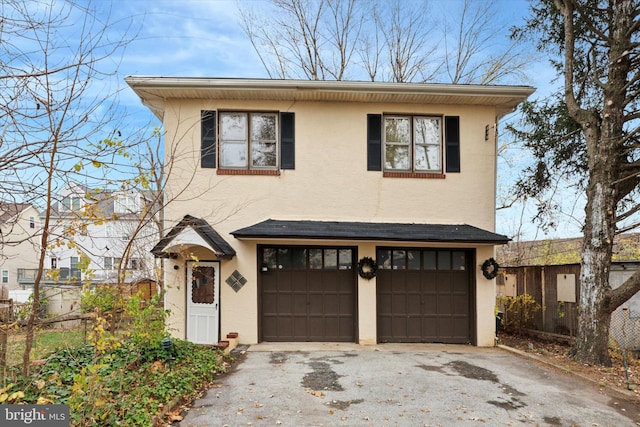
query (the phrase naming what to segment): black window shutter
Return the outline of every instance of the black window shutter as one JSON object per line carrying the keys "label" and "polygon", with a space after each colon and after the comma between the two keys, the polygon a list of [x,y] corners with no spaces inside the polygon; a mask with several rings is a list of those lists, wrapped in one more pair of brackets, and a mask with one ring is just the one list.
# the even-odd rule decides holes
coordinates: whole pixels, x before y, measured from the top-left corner
{"label": "black window shutter", "polygon": [[445,144],[446,166],[446,172],[452,173],[461,171],[460,162],[460,139],[459,116],[445,116]]}
{"label": "black window shutter", "polygon": [[367,170],[372,171],[378,171],[382,170],[382,116],[378,114],[367,114]]}
{"label": "black window shutter", "polygon": [[280,113],[280,138],[281,148],[280,157],[281,155],[280,164],[281,169],[295,169],[295,113]]}
{"label": "black window shutter", "polygon": [[216,168],[216,111],[201,111],[201,168]]}

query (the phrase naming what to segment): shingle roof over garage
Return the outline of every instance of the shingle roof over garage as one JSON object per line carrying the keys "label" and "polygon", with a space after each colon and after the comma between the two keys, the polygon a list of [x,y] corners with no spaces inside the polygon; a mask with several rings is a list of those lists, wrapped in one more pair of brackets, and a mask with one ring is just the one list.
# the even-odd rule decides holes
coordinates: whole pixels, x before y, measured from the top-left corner
{"label": "shingle roof over garage", "polygon": [[326,221],[290,221],[269,219],[251,226],[240,229],[231,233],[235,238],[242,239],[275,238],[302,239],[374,240],[385,241],[436,242],[479,243],[496,244],[505,244],[512,239],[506,236],[498,234],[465,224],[461,225],[434,224],[398,223],[348,222]]}

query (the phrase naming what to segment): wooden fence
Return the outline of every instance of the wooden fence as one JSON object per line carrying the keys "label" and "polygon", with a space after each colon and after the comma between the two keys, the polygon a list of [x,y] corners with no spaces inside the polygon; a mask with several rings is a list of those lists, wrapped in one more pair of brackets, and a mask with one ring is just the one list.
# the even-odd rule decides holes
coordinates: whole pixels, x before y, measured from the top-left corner
{"label": "wooden fence", "polygon": [[[498,297],[530,294],[541,307],[532,320],[532,329],[539,332],[575,337],[578,321],[578,304],[580,293],[579,278],[581,269],[579,264],[562,265],[501,267],[496,280],[496,292]],[[637,294],[612,313],[610,328],[611,337],[619,346],[633,350],[640,350],[640,293]],[[614,262],[611,267],[609,281],[612,288],[617,288],[640,267],[640,262]],[[502,309],[499,297],[497,303],[498,310]]]}
{"label": "wooden fence", "polygon": [[540,306],[540,310],[536,312],[533,319],[534,329],[538,331],[569,336],[574,336],[577,328],[577,303],[579,296],[579,281],[580,267],[577,263],[568,265],[536,266],[512,267],[502,267],[497,278],[496,287],[497,296],[516,296],[526,294],[531,295]]}

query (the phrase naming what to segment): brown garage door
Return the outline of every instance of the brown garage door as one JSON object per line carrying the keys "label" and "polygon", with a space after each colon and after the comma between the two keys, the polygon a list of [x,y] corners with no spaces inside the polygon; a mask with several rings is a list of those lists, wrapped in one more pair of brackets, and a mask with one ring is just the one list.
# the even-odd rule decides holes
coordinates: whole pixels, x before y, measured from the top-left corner
{"label": "brown garage door", "polygon": [[466,343],[471,342],[472,319],[471,312],[471,286],[470,263],[472,252],[463,250],[444,250],[404,248],[379,248],[377,254],[378,269],[377,278],[377,329],[379,342],[417,342]]}
{"label": "brown garage door", "polygon": [[266,341],[334,341],[355,342],[355,287],[354,248],[324,247],[260,247],[259,252],[261,257],[260,268],[261,300],[261,340]]}

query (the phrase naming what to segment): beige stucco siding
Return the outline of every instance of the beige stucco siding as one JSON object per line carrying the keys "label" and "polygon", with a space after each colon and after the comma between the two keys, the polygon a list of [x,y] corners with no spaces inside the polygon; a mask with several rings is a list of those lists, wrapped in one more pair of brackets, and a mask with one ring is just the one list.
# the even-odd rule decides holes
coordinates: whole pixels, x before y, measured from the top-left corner
{"label": "beige stucco siding", "polygon": [[[231,232],[267,219],[318,220],[419,223],[467,224],[491,231],[495,231],[495,142],[492,134],[485,142],[485,126],[495,123],[495,109],[476,106],[446,106],[403,104],[384,105],[334,102],[316,103],[301,102],[193,101],[168,100],[165,105],[166,157],[168,175],[166,223],[169,228],[187,214],[206,219],[238,252],[231,261],[225,260],[221,262],[221,333],[239,332],[241,342],[254,343],[258,341],[258,302],[256,244],[269,242],[241,241],[233,238]],[[295,170],[282,170],[279,176],[240,176],[218,175],[216,169],[200,169],[200,110],[234,110],[295,112]],[[447,173],[445,179],[387,178],[379,171],[367,171],[367,114],[402,113],[460,117],[461,173]],[[494,345],[494,284],[481,275],[479,264],[495,252],[492,246],[452,245],[457,247],[476,248],[476,325],[477,345]],[[372,345],[376,340],[376,292],[375,279],[368,281],[359,277],[357,287],[358,315],[358,342]],[[172,310],[171,327],[176,336],[185,336],[185,271],[182,263],[176,271],[169,262],[167,282],[167,307]],[[377,243],[389,246],[389,242],[342,242],[320,242],[358,248],[358,257],[374,256]],[[237,293],[223,282],[236,269],[249,280],[246,285]],[[203,260],[215,260],[213,253],[200,251],[193,254]],[[305,244],[310,242],[293,241],[276,243]],[[429,247],[452,246],[423,244]]]}
{"label": "beige stucco siding", "polygon": [[[489,230],[494,230],[494,205],[495,149],[493,140],[484,141],[484,126],[495,121],[493,110],[476,107],[443,108],[408,106],[396,106],[392,111],[382,106],[343,104],[290,104],[260,102],[256,104],[205,103],[192,101],[166,110],[166,143],[176,146],[175,157],[179,159],[169,182],[168,195],[170,199],[187,188],[187,192],[179,197],[182,201],[168,204],[166,220],[176,220],[189,211],[195,196],[203,217],[211,221],[226,220],[216,226],[216,230],[227,232],[270,217],[281,219],[306,219],[421,222],[454,224],[465,223]],[[280,176],[234,176],[216,175],[217,169],[199,169],[200,109],[225,109],[233,106],[237,109],[291,111],[296,113],[296,170],[282,170]],[[368,172],[366,164],[366,114],[383,112],[425,114],[459,115],[461,124],[461,173],[446,174],[446,179],[418,179],[384,178],[381,172]],[[173,150],[169,148],[167,162],[172,165]],[[169,133],[171,129],[177,129],[176,135]],[[170,113],[179,111],[179,117]]]}

